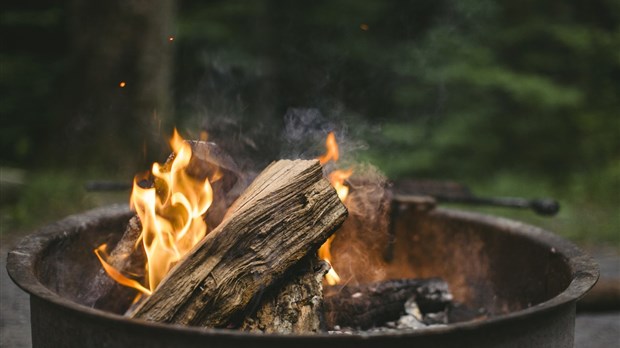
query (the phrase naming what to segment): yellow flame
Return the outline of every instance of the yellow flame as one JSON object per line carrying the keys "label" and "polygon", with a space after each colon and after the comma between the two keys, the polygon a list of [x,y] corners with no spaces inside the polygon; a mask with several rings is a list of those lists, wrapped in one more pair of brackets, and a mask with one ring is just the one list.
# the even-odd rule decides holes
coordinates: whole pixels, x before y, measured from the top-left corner
{"label": "yellow flame", "polygon": [[346,170],[336,170],[330,173],[328,176],[329,181],[336,190],[338,196],[343,203],[348,195],[349,191],[349,187],[344,183],[353,173],[353,169],[348,169]]}
{"label": "yellow flame", "polygon": [[[342,202],[345,202],[349,192],[349,188],[344,182],[352,175],[353,171],[351,168],[346,170],[335,170],[328,175],[328,179],[336,191],[338,196]],[[330,132],[326,139],[326,153],[318,158],[321,165],[323,165],[330,161],[336,162],[339,158],[339,149],[333,132]],[[331,244],[335,236],[336,235],[331,235],[326,241],[318,250],[318,257],[326,261],[331,264],[332,257],[331,254]],[[340,277],[332,266],[331,268],[324,278],[329,285],[334,285],[340,283]]]}
{"label": "yellow flame", "polygon": [[[185,170],[190,161],[191,155],[191,147],[178,133],[175,128],[170,144],[175,154],[171,164],[164,166],[154,162],[151,172],[155,179],[155,185],[151,188],[143,188],[138,185],[138,176],[134,180],[133,189],[130,200],[130,205],[136,212],[142,224],[140,239],[144,248],[147,258],[145,268],[148,291],[153,291],[172,267],[206,235],[207,226],[203,216],[211,205],[213,198],[213,192],[208,178],[203,181],[196,180],[187,174]],[[121,284],[135,288],[146,294],[142,286],[124,280],[122,274],[109,265],[98,253],[99,247],[96,253],[108,275]]]}

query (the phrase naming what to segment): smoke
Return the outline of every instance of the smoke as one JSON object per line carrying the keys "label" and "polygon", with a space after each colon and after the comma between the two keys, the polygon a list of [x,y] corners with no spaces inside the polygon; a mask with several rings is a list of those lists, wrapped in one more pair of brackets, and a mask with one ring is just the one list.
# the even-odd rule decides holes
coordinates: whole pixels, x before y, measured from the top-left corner
{"label": "smoke", "polygon": [[[280,157],[285,158],[301,158],[306,159],[318,157],[325,152],[325,140],[329,132],[334,132],[337,140],[340,155],[339,166],[347,165],[355,162],[355,157],[358,151],[364,150],[369,147],[364,141],[357,137],[352,136],[352,129],[349,125],[352,117],[345,115],[342,109],[337,107],[332,110],[329,118],[325,117],[318,108],[289,108],[284,116],[284,125],[281,140],[282,144],[281,146]],[[359,119],[357,120],[358,128],[361,128]]]}
{"label": "smoke", "polygon": [[335,134],[339,150],[339,161],[324,164],[325,176],[337,169],[353,169],[353,174],[345,184],[351,189],[345,203],[349,211],[349,218],[337,232],[332,244],[333,266],[345,283],[360,283],[384,279],[386,275],[383,254],[389,242],[388,227],[389,223],[390,193],[387,179],[376,167],[358,161],[359,154],[368,148],[363,136],[378,130],[362,121],[361,117],[352,113],[341,105],[332,105],[324,110],[317,108],[289,107],[277,121],[259,117],[249,121],[240,99],[222,98],[221,90],[213,99],[228,101],[226,105],[207,102],[195,104],[193,125],[186,130],[193,137],[199,137],[196,130],[208,132],[208,139],[230,154],[242,171],[250,177],[259,172],[270,162],[281,158],[298,159],[311,159],[319,157],[326,152],[325,140],[330,131]]}
{"label": "smoke", "polygon": [[386,279],[386,263],[383,256],[390,242],[390,238],[388,230],[390,222],[391,193],[389,182],[380,170],[369,164],[359,164],[354,167],[354,174],[349,180],[350,192],[345,202],[350,215],[342,226],[337,232],[332,245],[333,265],[344,283],[351,283],[355,284],[379,281]]}
{"label": "smoke", "polygon": [[344,283],[362,283],[383,280],[386,276],[384,254],[390,240],[388,231],[390,202],[391,197],[388,180],[380,170],[370,164],[356,161],[356,154],[360,151],[367,149],[366,143],[352,136],[348,123],[325,118],[318,109],[289,108],[284,118],[285,125],[282,137],[281,157],[298,158],[315,158],[325,152],[325,140],[328,132],[334,132],[338,144],[340,159],[336,162],[330,162],[324,165],[326,175],[337,169],[350,169],[354,172],[345,184],[349,187],[349,194],[345,201],[350,216],[336,233],[332,244],[332,265]]}

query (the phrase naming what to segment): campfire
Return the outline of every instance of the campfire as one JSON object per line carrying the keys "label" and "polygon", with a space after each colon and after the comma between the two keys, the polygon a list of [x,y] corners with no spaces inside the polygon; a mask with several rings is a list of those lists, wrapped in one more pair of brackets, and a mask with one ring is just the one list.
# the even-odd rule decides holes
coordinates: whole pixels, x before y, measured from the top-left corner
{"label": "campfire", "polygon": [[360,165],[341,167],[335,133],[326,134],[324,154],[317,153],[314,159],[277,160],[256,176],[242,172],[232,159],[213,142],[184,140],[176,131],[171,140],[172,153],[163,165],[155,163],[149,173],[135,177],[129,207],[108,207],[67,218],[27,238],[8,257],[9,275],[31,295],[33,346],[127,346],[131,345],[190,346],[231,346],[368,347],[381,345],[430,347],[571,346],[576,302],[597,280],[596,266],[573,245],[548,232],[515,221],[435,207],[435,199],[411,195],[394,187],[375,169]]}
{"label": "campfire", "polygon": [[[216,145],[200,141],[187,142],[175,131],[170,143],[173,152],[163,166],[155,162],[149,174],[135,177],[129,205],[136,212],[122,238],[110,252],[105,242],[93,250],[106,274],[101,274],[88,292],[92,306],[147,320],[210,327],[225,327],[251,331],[286,333],[301,333],[327,331],[333,333],[352,332],[356,330],[417,329],[433,324],[447,324],[448,305],[452,298],[446,283],[440,279],[390,279],[371,277],[361,267],[343,267],[347,282],[337,286],[342,280],[335,268],[331,248],[337,234],[342,232],[344,241],[357,243],[362,233],[370,240],[386,235],[387,226],[374,220],[386,217],[358,209],[386,210],[382,205],[386,187],[380,180],[358,181],[350,203],[348,199],[353,168],[333,169],[339,159],[338,146],[334,132],[327,133],[325,153],[313,161],[276,161],[256,178],[231,207],[226,204],[231,200],[214,201],[214,184],[225,177],[212,150]],[[341,263],[368,265],[367,250],[341,248]],[[226,217],[207,225],[206,220],[212,205],[227,210]],[[215,186],[219,197],[228,196],[231,186]],[[375,273],[381,272],[382,265],[374,261]],[[343,224],[347,215],[346,205],[351,211],[348,224]],[[208,156],[192,156],[193,151],[202,152]],[[132,298],[126,288],[133,289],[136,295]]]}

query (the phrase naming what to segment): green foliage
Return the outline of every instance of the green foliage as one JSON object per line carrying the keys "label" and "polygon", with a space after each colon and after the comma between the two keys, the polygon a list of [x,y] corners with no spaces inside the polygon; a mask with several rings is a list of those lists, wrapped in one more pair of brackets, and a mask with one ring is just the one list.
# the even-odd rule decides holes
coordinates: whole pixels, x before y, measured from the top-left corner
{"label": "green foliage", "polygon": [[[615,184],[612,178],[614,174],[601,176],[602,179],[612,179],[613,182],[602,182],[601,187],[612,192],[604,195],[591,185],[596,181],[588,177],[572,177],[567,188],[559,188],[549,183],[547,179],[539,177],[527,177],[519,176],[509,173],[496,173],[489,180],[481,181],[473,188],[475,193],[481,196],[512,196],[517,195],[530,198],[552,197],[560,201],[561,209],[557,216],[551,217],[541,217],[528,210],[519,210],[503,208],[473,208],[469,206],[459,206],[459,208],[474,210],[515,219],[521,221],[550,230],[582,244],[588,244],[607,243],[620,249],[620,234],[618,230],[620,223],[620,207],[617,197],[620,197],[620,187],[617,180],[619,172],[615,172]],[[600,197],[615,197],[608,201],[601,201]]]}
{"label": "green foliage", "polygon": [[57,91],[55,83],[62,68],[61,52],[64,47],[62,39],[62,26],[63,12],[61,8],[44,6],[37,9],[29,9],[27,4],[13,4],[2,11],[0,15],[0,28],[4,33],[0,58],[0,90],[3,94],[0,98],[0,114],[2,118],[0,130],[0,159],[4,162],[22,166],[36,164],[38,157],[37,147],[43,146],[42,141],[50,131],[50,126],[53,122],[54,114],[51,107]]}
{"label": "green foliage", "polygon": [[19,229],[28,228],[69,215],[93,206],[93,201],[86,194],[78,177],[70,173],[55,171],[37,173],[29,177],[21,191],[18,200],[14,205],[5,207],[10,214],[2,217],[3,223],[10,227]]}
{"label": "green foliage", "polygon": [[[617,241],[620,194],[620,4],[617,0],[537,1],[445,0],[402,1],[356,0],[297,2],[272,0],[248,1],[236,0],[180,1],[175,46],[173,95],[177,126],[192,135],[207,127],[214,139],[244,145],[239,154],[268,161],[280,154],[278,138],[283,126],[282,116],[289,107],[318,108],[331,123],[348,119],[347,133],[361,136],[370,150],[360,153],[360,159],[374,163],[392,178],[407,177],[447,178],[465,182],[492,195],[547,195],[561,198],[565,208],[556,221],[565,234],[588,240],[593,233],[586,230],[593,223],[601,239]],[[0,55],[2,97],[0,110],[5,117],[0,133],[3,161],[32,167],[41,161],[36,149],[45,146],[43,134],[59,130],[47,108],[56,100],[55,82],[60,79],[69,54],[63,50],[61,30],[67,14],[61,9],[40,5],[40,10],[11,9],[0,16],[0,26],[11,33],[21,33],[20,40],[12,39]]]}

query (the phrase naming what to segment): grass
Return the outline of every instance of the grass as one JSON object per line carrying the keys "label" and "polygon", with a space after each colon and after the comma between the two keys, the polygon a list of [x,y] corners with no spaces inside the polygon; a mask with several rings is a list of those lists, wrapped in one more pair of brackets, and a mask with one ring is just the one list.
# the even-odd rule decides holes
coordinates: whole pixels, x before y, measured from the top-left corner
{"label": "grass", "polygon": [[479,196],[518,196],[526,198],[537,198],[550,197],[559,201],[561,208],[559,213],[552,217],[537,216],[533,211],[520,209],[458,206],[459,208],[468,209],[505,217],[521,221],[544,228],[582,245],[609,245],[620,251],[620,197],[614,197],[613,191],[610,196],[600,198],[595,194],[583,194],[582,190],[573,188],[588,186],[582,182],[573,182],[569,184],[555,187],[541,180],[510,175],[498,175],[486,181],[473,184],[472,189]]}
{"label": "grass", "polygon": [[87,192],[84,188],[84,182],[88,179],[86,175],[63,171],[44,171],[28,173],[19,188],[3,188],[3,193],[12,191],[10,197],[3,198],[0,217],[0,234],[5,235],[12,232],[29,230],[41,225],[57,220],[63,217],[95,207],[115,203],[121,203],[128,202],[130,192],[111,193]]}

